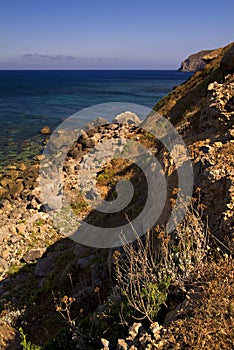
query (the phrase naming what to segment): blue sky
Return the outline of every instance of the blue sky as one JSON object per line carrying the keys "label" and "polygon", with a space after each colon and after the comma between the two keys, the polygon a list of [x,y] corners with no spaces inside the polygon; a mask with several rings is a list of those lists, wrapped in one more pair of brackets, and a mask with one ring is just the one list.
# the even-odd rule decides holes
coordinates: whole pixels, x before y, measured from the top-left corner
{"label": "blue sky", "polygon": [[0,0],[0,69],[18,68],[130,68],[177,69],[183,59],[191,53],[204,49],[210,49],[224,46],[234,40],[234,0],[228,0],[202,0],[187,1],[166,0],[120,0],[116,1],[108,0]]}

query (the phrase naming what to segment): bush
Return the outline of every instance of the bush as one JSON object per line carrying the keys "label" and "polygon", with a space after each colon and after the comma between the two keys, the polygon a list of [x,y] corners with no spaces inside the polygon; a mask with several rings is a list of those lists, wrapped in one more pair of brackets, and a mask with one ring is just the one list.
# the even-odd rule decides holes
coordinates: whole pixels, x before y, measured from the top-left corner
{"label": "bush", "polygon": [[130,307],[134,309],[138,314],[137,319],[148,319],[151,323],[155,320],[162,305],[166,302],[170,286],[176,286],[183,289],[186,281],[198,271],[202,264],[206,255],[207,235],[207,230],[206,226],[202,220],[202,208],[198,205],[197,210],[192,203],[183,221],[171,235],[167,234],[159,228],[152,232],[147,233],[144,243],[135,231],[136,238],[136,242],[128,244],[123,240],[123,244],[124,255],[117,251],[113,255],[115,262],[117,284],[123,294],[126,298]]}

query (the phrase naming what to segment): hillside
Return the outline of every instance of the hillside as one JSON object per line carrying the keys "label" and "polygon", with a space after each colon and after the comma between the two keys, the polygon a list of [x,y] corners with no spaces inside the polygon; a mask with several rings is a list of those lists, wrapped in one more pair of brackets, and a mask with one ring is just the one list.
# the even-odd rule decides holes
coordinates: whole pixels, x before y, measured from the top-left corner
{"label": "hillside", "polygon": [[[221,50],[220,54],[212,60],[201,70],[197,72],[188,80],[183,84],[179,86],[168,95],[158,102],[153,109],[161,114],[167,116],[176,126],[180,123],[186,123],[187,119],[194,119],[205,106],[207,93],[207,89],[209,84],[215,81],[219,82],[223,81],[228,72],[233,73],[233,42]],[[226,61],[230,60],[230,62]]]}
{"label": "hillside", "polygon": [[[233,227],[229,220],[233,220],[231,212],[233,204],[233,176],[232,172],[233,162],[233,144],[232,140],[234,135],[233,126],[233,110],[234,82],[233,72],[234,70],[234,44],[232,43],[221,50],[220,54],[205,66],[203,70],[197,72],[186,82],[174,90],[167,96],[155,105],[154,110],[168,118],[176,127],[179,131],[188,147],[194,164],[195,183],[202,188],[205,206],[206,204],[212,232],[225,235],[226,229],[231,234]],[[154,118],[149,117],[145,122],[146,125],[154,122]],[[217,198],[218,200],[214,207]]]}
{"label": "hillside", "polygon": [[[142,124],[136,125],[132,121],[140,122],[136,116],[126,112],[119,125],[116,119],[110,124],[104,120],[94,123],[82,133],[68,152],[62,168],[63,188],[71,203],[71,209],[78,218],[103,228],[119,225],[135,218],[146,204],[147,182],[144,175],[137,166],[123,159],[110,159],[109,148],[101,148],[106,140],[113,140],[113,147],[129,147],[130,141],[139,142],[157,156],[162,170],[166,174],[167,194],[165,210],[151,230],[141,240],[137,235],[134,243],[111,249],[91,248],[69,239],[56,227],[49,214],[48,203],[43,202],[40,196],[39,176],[40,155],[34,165],[16,164],[10,166],[0,175],[0,212],[1,216],[0,237],[0,349],[72,349],[116,349],[120,350],[137,349],[222,349],[231,350],[234,342],[233,326],[234,314],[233,258],[234,248],[234,174],[233,170],[234,162],[234,43],[207,57],[206,66],[156,104],[154,110]],[[194,180],[193,197],[182,222],[169,234],[165,231],[164,220],[174,205],[179,192],[177,170],[167,149],[151,134],[145,131],[155,125],[158,113],[166,117],[177,129],[186,144],[193,164]],[[97,186],[105,199],[112,200],[116,197],[116,183],[121,179],[130,179],[136,192],[126,211],[120,211],[114,218],[110,212],[106,215],[92,209],[85,200],[77,183],[77,179],[81,166],[91,174],[94,155],[86,156],[95,145],[106,158],[96,178]],[[49,146],[61,154],[61,141],[72,136],[60,130]],[[182,156],[180,165],[185,161]]]}

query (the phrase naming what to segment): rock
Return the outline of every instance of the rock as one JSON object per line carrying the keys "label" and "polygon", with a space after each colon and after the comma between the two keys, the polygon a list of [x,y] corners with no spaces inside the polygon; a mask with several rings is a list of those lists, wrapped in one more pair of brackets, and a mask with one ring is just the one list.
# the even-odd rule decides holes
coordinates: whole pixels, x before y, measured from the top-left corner
{"label": "rock", "polygon": [[41,258],[45,251],[45,249],[41,248],[36,248],[38,249],[33,249],[27,252],[25,256],[24,255],[23,260],[27,263],[37,260],[40,258]]}
{"label": "rock", "polygon": [[90,264],[93,258],[94,260],[95,256],[93,253],[92,255],[90,255],[86,257],[78,259],[77,264],[79,266],[83,268],[88,267]]}
{"label": "rock", "polygon": [[109,130],[115,130],[119,128],[119,124],[117,123],[109,123],[111,124],[107,125],[106,129]]}
{"label": "rock", "polygon": [[[0,201],[1,201],[0,203],[2,207],[3,207],[7,206],[6,199],[4,198],[6,198],[8,193],[7,189],[3,188],[0,188]],[[9,200],[8,203],[9,205]]]}
{"label": "rock", "polygon": [[88,130],[87,129],[86,133],[88,137],[92,137],[96,132],[96,128],[93,128]]}
{"label": "rock", "polygon": [[86,246],[76,243],[74,247],[73,248],[73,252],[76,256],[80,257],[84,257],[85,256],[90,255],[90,253],[91,253],[93,249],[87,246]]}
{"label": "rock", "polygon": [[17,232],[20,233],[24,233],[26,228],[26,225],[23,223],[21,223],[17,225],[16,228]]}
{"label": "rock", "polygon": [[103,263],[96,263],[98,264],[93,264],[91,267],[91,275],[92,285],[94,288],[99,285],[102,284],[109,282],[109,275],[108,271],[107,264]]}
{"label": "rock", "polygon": [[27,168],[25,164],[23,163],[21,163],[18,168],[20,171],[25,171]]}
{"label": "rock", "polygon": [[101,338],[101,342],[104,347],[103,346],[102,350],[109,350],[109,341],[103,338]]}
{"label": "rock", "polygon": [[202,57],[202,61],[206,62],[204,63],[208,63],[210,62],[216,58],[218,57],[221,52],[222,48],[220,48],[215,50],[214,50],[207,54]]}
{"label": "rock", "polygon": [[46,157],[42,154],[38,155],[33,158],[35,161],[40,161],[44,159]]}
{"label": "rock", "polygon": [[0,321],[0,349],[17,350],[18,350],[22,349],[20,335],[19,337],[19,332],[15,329],[7,324],[6,322],[2,321]]}
{"label": "rock", "polygon": [[22,240],[22,237],[18,235],[15,235],[11,237],[10,240],[11,244],[14,244]]}
{"label": "rock", "polygon": [[88,137],[89,136],[85,133],[82,133],[84,134],[80,136],[78,140],[78,144],[79,143],[81,144],[83,149],[86,148],[91,148],[95,145],[95,141]]}
{"label": "rock", "polygon": [[83,154],[82,149],[82,145],[81,145],[77,143],[75,143],[69,150],[67,154],[67,156],[73,158],[75,160],[79,160],[81,159]]}
{"label": "rock", "polygon": [[57,195],[50,195],[47,199],[47,204],[49,208],[54,210],[59,209],[61,209],[63,204],[62,203],[62,197],[61,195],[55,196]]}
{"label": "rock", "polygon": [[12,182],[12,180],[8,178],[5,177],[0,180],[0,185],[5,188],[9,188],[9,186]]}
{"label": "rock", "polygon": [[207,129],[207,127],[214,127],[219,131],[220,127],[225,128],[231,127],[232,125],[233,112],[230,107],[232,105],[234,80],[233,76],[229,74],[225,77],[225,81],[223,83],[219,83],[215,81],[208,85],[207,102],[207,106],[201,111],[200,124],[200,128]]}
{"label": "rock", "polygon": [[13,180],[16,180],[18,178],[19,174],[19,172],[18,171],[13,169],[14,170],[8,170],[7,172],[7,176]]}
{"label": "rock", "polygon": [[142,324],[140,323],[135,323],[130,327],[129,332],[129,338],[133,340],[137,337],[140,327],[142,327]]}
{"label": "rock", "polygon": [[2,242],[5,238],[9,236],[10,232],[8,228],[4,227],[0,227],[0,242]]}
{"label": "rock", "polygon": [[20,194],[24,189],[24,187],[22,183],[21,182],[17,183],[13,182],[15,183],[10,183],[9,186],[9,194],[14,198],[18,198]]}
{"label": "rock", "polygon": [[105,125],[109,123],[108,120],[102,117],[97,117],[97,118],[86,125],[85,130],[91,129],[101,125]]}
{"label": "rock", "polygon": [[124,339],[118,339],[118,341],[117,350],[128,350],[128,345]]}
{"label": "rock", "polygon": [[62,134],[52,134],[50,138],[49,147],[52,148],[53,152],[55,150],[62,150],[64,146],[65,148],[70,145],[70,136],[66,133]]}
{"label": "rock", "polygon": [[233,45],[227,52],[224,56],[222,60],[220,65],[225,71],[232,72],[234,71],[234,43]]}
{"label": "rock", "polygon": [[44,126],[40,131],[41,134],[50,134],[51,132],[50,127],[48,126]]}
{"label": "rock", "polygon": [[47,277],[49,273],[52,269],[54,265],[54,256],[47,256],[49,257],[45,257],[38,260],[37,263],[35,270],[35,276],[38,277]]}
{"label": "rock", "polygon": [[91,138],[92,142],[93,140],[95,144],[100,140],[101,136],[99,133],[95,133]]}
{"label": "rock", "polygon": [[1,273],[8,269],[9,267],[8,263],[7,262],[7,261],[2,258],[0,258],[0,273]]}
{"label": "rock", "polygon": [[179,310],[181,306],[181,304],[179,304],[179,305],[176,309],[169,311],[166,315],[164,319],[164,323],[163,323],[165,327],[169,326],[172,322],[176,321],[177,318],[179,313]]}
{"label": "rock", "polygon": [[208,145],[204,145],[206,146],[203,146],[199,149],[204,153],[208,153],[210,149],[210,146]]}
{"label": "rock", "polygon": [[140,118],[134,113],[130,111],[126,111],[118,115],[113,119],[113,123],[126,124],[132,124],[139,125],[141,122]]}
{"label": "rock", "polygon": [[10,246],[8,245],[4,247],[4,250],[2,250],[1,255],[4,260],[7,260],[9,257],[9,255],[12,250]]}
{"label": "rock", "polygon": [[154,336],[154,337],[156,340],[160,337],[159,334],[162,327],[162,326],[159,325],[158,322],[153,322],[150,326],[150,330],[151,330]]}

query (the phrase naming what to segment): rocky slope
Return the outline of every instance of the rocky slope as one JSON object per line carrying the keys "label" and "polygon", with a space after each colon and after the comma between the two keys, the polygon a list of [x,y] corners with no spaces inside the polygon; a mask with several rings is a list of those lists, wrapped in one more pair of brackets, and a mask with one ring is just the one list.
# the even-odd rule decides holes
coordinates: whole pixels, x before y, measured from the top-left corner
{"label": "rocky slope", "polygon": [[157,112],[167,116],[180,132],[187,145],[193,160],[194,168],[195,184],[202,188],[202,201],[206,205],[211,229],[213,233],[223,237],[229,235],[228,243],[232,243],[233,223],[233,160],[234,146],[233,142],[234,132],[233,126],[234,114],[234,45],[233,43],[222,49],[216,58],[206,65],[204,69],[196,73],[186,82],[177,88],[162,101],[157,104],[154,108]]}
{"label": "rocky slope", "polygon": [[[195,346],[197,335],[196,322],[202,329],[202,319],[206,320],[208,326],[216,318],[219,327],[217,312],[219,310],[224,332],[219,332],[217,327],[209,330],[209,337],[204,333],[204,345],[214,340],[214,346],[222,343],[223,349],[231,349],[231,335],[224,333],[230,330],[233,313],[233,282],[230,277],[233,273],[229,259],[234,249],[233,227],[234,189],[233,157],[234,151],[234,43],[231,44],[207,58],[208,62],[204,69],[196,73],[186,82],[174,90],[156,105],[154,110],[167,117],[177,128],[185,141],[193,161],[195,186],[199,191],[199,196],[203,210],[208,216],[208,225],[212,235],[211,239],[225,255],[224,263],[216,266],[213,260],[203,267],[203,271],[182,291],[172,290],[166,305],[153,325],[134,323],[128,333],[117,334],[120,339],[115,343],[110,344],[106,338],[119,329],[120,324],[114,323],[119,311],[108,296],[112,289],[111,272],[112,256],[108,250],[88,248],[66,238],[57,229],[51,221],[39,196],[38,177],[39,162],[27,168],[24,164],[16,164],[7,168],[0,176],[0,305],[0,349],[20,349],[19,335],[15,328],[22,326],[31,341],[40,345],[48,345],[47,349],[102,349],[148,349],[191,348],[191,343],[186,343],[194,330],[193,349],[200,349],[202,345]],[[90,130],[86,130],[69,151],[63,168],[64,188],[73,203],[74,213],[84,219],[106,221],[106,217],[95,217],[78,192],[76,177],[79,171],[79,163],[83,160],[83,166],[92,173],[92,160],[85,155],[96,145],[101,145],[105,140],[112,139],[119,141],[118,147],[122,146],[122,138],[125,137],[142,142],[159,156],[168,174],[174,175],[175,170],[168,154],[149,134],[145,134],[141,127],[155,124],[154,116],[150,115],[141,126],[126,123],[129,119],[121,120],[121,126],[115,121],[104,126],[93,125]],[[99,149],[107,155],[98,178],[99,187],[105,196],[113,196],[112,186],[123,176],[135,178],[135,187],[139,189],[141,199],[142,179],[129,164],[125,164],[117,161],[110,163],[109,149]],[[72,298],[69,302],[74,306],[71,310],[71,314],[66,314],[66,321],[57,313],[61,311],[61,297],[68,296]],[[182,322],[189,315],[193,315],[188,319],[189,329]],[[133,201],[131,210],[135,213],[138,203]],[[205,310],[210,307],[210,316],[206,319]],[[202,317],[196,309],[197,304],[203,312]],[[80,326],[74,330],[74,318]],[[215,299],[216,311],[212,307]],[[67,136],[59,133],[58,138]],[[102,324],[100,320],[101,314],[104,319]],[[192,324],[193,316],[197,320]],[[74,338],[77,343],[74,348]],[[110,164],[104,167],[105,162]]]}

